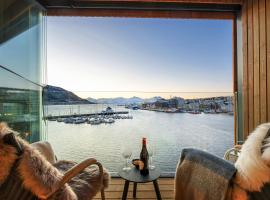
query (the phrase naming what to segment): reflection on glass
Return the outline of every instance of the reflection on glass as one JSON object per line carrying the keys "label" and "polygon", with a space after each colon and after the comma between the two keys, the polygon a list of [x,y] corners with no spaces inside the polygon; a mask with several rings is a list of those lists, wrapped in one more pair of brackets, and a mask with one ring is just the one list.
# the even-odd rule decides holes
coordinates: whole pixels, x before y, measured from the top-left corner
{"label": "reflection on glass", "polygon": [[43,60],[44,41],[43,40],[44,36],[43,32],[44,28],[43,21],[43,14],[44,12],[34,0],[20,0],[22,1],[0,0],[0,65],[24,77],[24,79],[11,72],[0,67],[0,121],[8,123],[10,127],[21,133],[23,137],[24,137],[31,142],[36,141],[41,139],[41,98],[42,88],[31,82],[39,84],[43,82],[42,78]]}

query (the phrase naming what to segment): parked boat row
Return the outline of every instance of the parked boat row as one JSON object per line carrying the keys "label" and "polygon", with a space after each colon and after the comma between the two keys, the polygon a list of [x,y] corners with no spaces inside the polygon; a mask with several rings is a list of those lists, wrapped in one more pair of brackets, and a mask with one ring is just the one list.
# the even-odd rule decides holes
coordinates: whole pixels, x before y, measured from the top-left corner
{"label": "parked boat row", "polygon": [[110,124],[114,123],[116,119],[133,119],[133,116],[129,115],[100,115],[102,116],[99,115],[92,117],[74,117],[62,118],[60,117],[56,119],[50,120],[52,121],[63,122],[67,124],[78,124],[87,123],[92,125],[96,125],[104,123],[105,124]]}

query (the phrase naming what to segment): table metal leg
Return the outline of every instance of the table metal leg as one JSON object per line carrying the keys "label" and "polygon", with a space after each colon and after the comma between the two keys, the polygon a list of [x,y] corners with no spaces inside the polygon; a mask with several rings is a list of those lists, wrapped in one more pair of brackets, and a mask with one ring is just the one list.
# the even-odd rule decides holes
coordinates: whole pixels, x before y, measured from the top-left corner
{"label": "table metal leg", "polygon": [[137,183],[134,182],[133,185],[133,197],[136,198],[136,193],[137,187]]}
{"label": "table metal leg", "polygon": [[122,197],[122,200],[126,200],[127,198],[128,191],[129,185],[129,181],[126,180],[125,182],[124,189]]}
{"label": "table metal leg", "polygon": [[162,199],[161,196],[158,184],[157,180],[154,180],[153,182],[156,194],[158,200],[161,200]]}

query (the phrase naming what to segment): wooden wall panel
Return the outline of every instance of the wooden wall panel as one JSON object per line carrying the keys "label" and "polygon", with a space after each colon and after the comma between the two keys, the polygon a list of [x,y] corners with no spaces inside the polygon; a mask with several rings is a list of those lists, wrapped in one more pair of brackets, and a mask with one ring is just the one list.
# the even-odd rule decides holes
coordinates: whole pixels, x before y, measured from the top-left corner
{"label": "wooden wall panel", "polygon": [[244,102],[243,108],[244,120],[244,134],[245,138],[257,125],[270,121],[270,0],[245,0],[242,9],[243,49],[243,92]]}
{"label": "wooden wall panel", "polygon": [[267,71],[266,69],[267,73],[267,114],[268,118],[267,121],[270,122],[270,1],[268,0],[266,0],[266,31],[267,49]]}
{"label": "wooden wall panel", "polygon": [[260,123],[264,123],[267,122],[267,94],[266,75],[267,71],[266,70],[266,0],[259,0],[259,36],[260,40],[259,44],[260,50],[260,60],[259,58],[260,66],[259,68],[260,70],[259,76],[260,84]]}

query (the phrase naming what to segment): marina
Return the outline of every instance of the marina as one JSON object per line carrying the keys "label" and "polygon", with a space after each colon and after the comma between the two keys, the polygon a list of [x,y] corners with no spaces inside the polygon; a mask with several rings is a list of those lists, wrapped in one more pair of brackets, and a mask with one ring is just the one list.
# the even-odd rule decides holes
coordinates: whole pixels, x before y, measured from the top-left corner
{"label": "marina", "polygon": [[133,116],[129,115],[128,116],[129,112],[127,111],[114,111],[111,107],[107,107],[106,110],[100,111],[102,112],[92,113],[75,114],[55,115],[49,115],[43,118],[47,120],[52,121],[63,122],[67,124],[81,124],[85,123],[93,125],[96,125],[104,123],[106,124],[110,124],[114,123],[116,119],[133,119]]}

